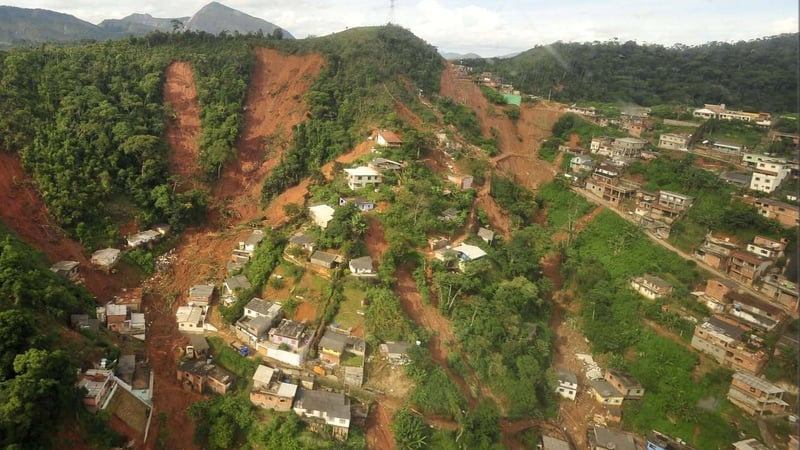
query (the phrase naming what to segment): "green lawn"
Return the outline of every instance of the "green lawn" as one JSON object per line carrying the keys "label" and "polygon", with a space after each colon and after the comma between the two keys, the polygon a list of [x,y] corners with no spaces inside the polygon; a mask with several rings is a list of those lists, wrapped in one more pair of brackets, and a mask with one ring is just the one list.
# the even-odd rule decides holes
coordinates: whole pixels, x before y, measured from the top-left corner
{"label": "green lawn", "polygon": [[363,357],[347,352],[342,355],[341,362],[341,366],[346,367],[359,367],[363,366]]}
{"label": "green lawn", "polygon": [[346,283],[343,294],[344,299],[339,305],[338,312],[332,321],[343,328],[355,328],[364,324],[364,317],[356,312],[363,309],[362,302],[365,298],[365,291],[357,283]]}

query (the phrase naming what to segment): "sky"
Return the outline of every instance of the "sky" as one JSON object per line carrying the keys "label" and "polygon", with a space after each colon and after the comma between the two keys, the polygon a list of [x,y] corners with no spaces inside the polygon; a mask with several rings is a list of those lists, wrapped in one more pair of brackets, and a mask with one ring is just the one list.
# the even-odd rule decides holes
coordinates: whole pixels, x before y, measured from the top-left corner
{"label": "sky", "polygon": [[[798,0],[670,0],[445,0],[295,0],[218,0],[225,5],[282,27],[298,38],[326,35],[354,27],[379,25],[391,22],[406,28],[443,52],[476,53],[484,57],[507,55],[554,42],[630,41],[670,46],[676,43],[695,45],[713,41],[730,42],[798,31]],[[211,0],[141,0],[134,2],[115,0],[10,0],[9,6],[47,9],[73,15],[83,20],[97,24],[104,19],[119,19],[133,13],[146,13],[155,17],[170,18],[190,16]]]}

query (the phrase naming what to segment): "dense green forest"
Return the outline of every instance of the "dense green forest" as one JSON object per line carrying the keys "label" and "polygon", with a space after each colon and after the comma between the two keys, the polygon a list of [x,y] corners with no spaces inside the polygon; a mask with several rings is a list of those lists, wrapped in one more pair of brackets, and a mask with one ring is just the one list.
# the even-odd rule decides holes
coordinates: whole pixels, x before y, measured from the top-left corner
{"label": "dense green forest", "polygon": [[442,61],[435,49],[400,27],[388,26],[349,30],[329,37],[295,41],[283,41],[261,36],[215,36],[205,33],[156,33],[143,37],[68,47],[46,46],[0,52],[0,150],[19,152],[26,169],[30,171],[52,215],[86,246],[108,245],[117,238],[115,224],[136,220],[141,226],[164,221],[178,228],[204,217],[208,202],[201,190],[182,192],[168,172],[164,122],[174,117],[162,98],[165,69],[174,60],[188,61],[194,68],[201,110],[202,129],[199,162],[208,183],[218,178],[223,164],[236,156],[235,144],[241,132],[244,103],[254,58],[253,45],[273,46],[290,53],[319,52],[325,56],[327,63],[306,97],[311,113],[308,120],[296,126],[291,149],[264,185],[265,199],[298,181],[326,161],[348,149],[382,118],[390,117],[397,99],[412,104],[417,95],[414,85],[428,92],[437,91]]}
{"label": "dense green forest", "polygon": [[86,351],[102,351],[84,343],[81,336],[67,340],[62,337],[71,314],[86,313],[95,306],[87,290],[50,271],[45,257],[18,240],[0,222],[0,445],[4,448],[51,448],[57,429],[65,422],[83,427],[93,426],[92,440],[112,439],[104,445],[120,444],[102,421],[90,416],[82,406],[82,394],[75,388],[76,372]]}
{"label": "dense green forest", "polygon": [[599,101],[621,103],[633,103],[646,106],[674,103],[700,106],[705,103],[724,103],[730,107],[746,110],[777,112],[797,112],[798,34],[785,34],[777,36],[736,43],[713,42],[696,46],[675,45],[670,47],[632,42],[555,43],[530,49],[512,58],[467,60],[463,63],[472,66],[475,72],[491,71],[524,92],[563,102]]}
{"label": "dense green forest", "polygon": [[210,181],[218,176],[221,165],[236,154],[234,144],[239,135],[243,106],[253,59],[252,44],[255,40],[268,44],[270,39],[251,37],[216,37],[205,33],[154,34],[145,37],[68,47],[44,46],[31,49],[16,49],[0,55],[3,63],[0,67],[0,150],[19,152],[26,169],[30,171],[52,215],[81,242],[90,247],[111,244],[117,237],[115,224],[134,220],[142,226],[165,221],[178,228],[204,217],[207,200],[201,190],[182,191],[174,189],[176,181],[168,173],[167,159],[169,150],[164,137],[165,121],[172,115],[163,103],[162,95],[165,69],[174,60],[186,60],[195,67],[202,122],[199,163]]}

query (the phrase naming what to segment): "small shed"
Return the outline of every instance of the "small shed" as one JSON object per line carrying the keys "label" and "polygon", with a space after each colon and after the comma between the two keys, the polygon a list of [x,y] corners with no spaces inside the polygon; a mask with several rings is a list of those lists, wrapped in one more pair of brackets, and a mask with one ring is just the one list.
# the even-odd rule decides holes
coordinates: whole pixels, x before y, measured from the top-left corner
{"label": "small shed", "polygon": [[50,268],[50,270],[59,275],[72,279],[76,278],[78,275],[78,271],[79,263],[76,261],[60,261],[53,264]]}
{"label": "small shed", "polygon": [[92,254],[91,260],[92,264],[99,266],[103,270],[109,271],[117,265],[120,259],[121,251],[114,248],[106,248],[97,251]]}
{"label": "small shed", "polygon": [[480,227],[477,233],[478,237],[480,238],[485,242],[491,245],[493,241],[495,234],[493,231],[483,227]]}

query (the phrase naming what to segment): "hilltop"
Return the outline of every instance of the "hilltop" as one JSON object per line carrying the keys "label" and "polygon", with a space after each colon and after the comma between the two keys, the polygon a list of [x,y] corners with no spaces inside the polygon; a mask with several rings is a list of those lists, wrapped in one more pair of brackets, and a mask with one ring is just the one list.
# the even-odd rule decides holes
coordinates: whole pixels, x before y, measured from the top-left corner
{"label": "hilltop", "polygon": [[265,35],[280,33],[280,38],[293,39],[292,34],[279,26],[262,19],[254,17],[216,2],[211,2],[190,16],[171,18],[155,18],[148,14],[136,13],[120,19],[106,19],[96,25],[70,15],[43,9],[31,9],[6,6],[0,6],[0,47],[8,47],[41,43],[77,43],[81,41],[115,39],[143,35],[154,32],[200,31],[216,35],[222,32],[233,33],[261,33]]}
{"label": "hilltop", "polygon": [[632,42],[556,43],[536,47],[509,58],[478,59],[464,62],[478,71],[492,71],[525,92],[563,102],[598,101],[635,104],[647,106],[678,103],[698,106],[707,103],[722,103],[748,110],[760,110],[772,112],[797,112],[797,95],[784,95],[798,92],[798,34],[794,33],[734,43],[715,42],[694,46],[677,45],[670,47]]}

